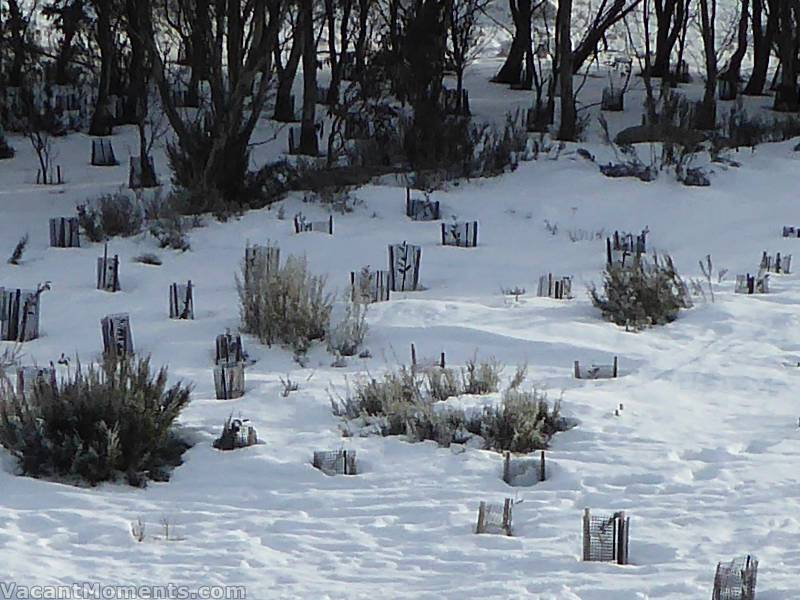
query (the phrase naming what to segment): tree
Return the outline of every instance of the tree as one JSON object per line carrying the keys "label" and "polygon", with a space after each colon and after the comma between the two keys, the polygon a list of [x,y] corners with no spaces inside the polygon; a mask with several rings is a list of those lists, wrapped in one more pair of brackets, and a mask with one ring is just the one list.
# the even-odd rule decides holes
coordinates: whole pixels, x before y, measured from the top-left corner
{"label": "tree", "polygon": [[777,0],[767,0],[768,12],[765,30],[764,26],[763,17],[765,5],[763,0],[752,0],[752,16],[751,14],[753,45],[753,66],[749,80],[743,92],[746,95],[762,95],[766,83],[770,57],[777,28],[778,16]]}
{"label": "tree", "polygon": [[654,7],[656,19],[656,39],[655,54],[652,64],[651,77],[669,77],[671,70],[671,59],[674,47],[678,40],[687,17],[689,0],[654,0]]}
{"label": "tree", "polygon": [[[201,113],[200,122],[178,111],[173,100],[166,62],[158,45],[152,0],[140,0],[148,5],[143,12],[147,17],[144,28],[146,43],[162,105],[175,135],[175,142],[167,146],[176,182],[190,193],[191,210],[198,211],[235,206],[243,201],[245,178],[249,162],[249,141],[263,109],[270,86],[273,54],[286,6],[285,0],[213,0],[210,15],[188,14],[193,26],[198,26],[197,21],[208,18],[211,29],[207,38],[209,101]],[[252,98],[245,112],[245,101],[252,91]]]}
{"label": "tree", "polygon": [[112,120],[109,108],[109,101],[112,71],[116,49],[115,45],[114,16],[118,7],[115,4],[114,0],[91,0],[96,15],[94,32],[96,41],[100,52],[100,74],[97,83],[97,97],[89,130],[89,135],[100,136],[110,135],[112,130]]}
{"label": "tree", "polygon": [[800,33],[798,33],[800,22],[800,0],[784,0],[778,4],[778,26],[777,43],[780,66],[780,79],[774,105],[774,110],[797,112],[800,108],[800,101],[797,88],[798,70],[798,43],[800,43]]}
{"label": "tree", "polygon": [[738,88],[741,76],[741,66],[748,49],[749,10],[750,0],[739,0],[740,4],[740,16],[738,21],[737,34],[737,46],[735,51],[731,56],[726,67],[720,75],[720,80],[725,81],[728,85],[726,100],[734,100],[738,93]]}
{"label": "tree", "polygon": [[572,0],[559,0],[556,21],[556,41],[559,60],[558,67],[558,79],[560,87],[561,107],[561,112],[558,136],[559,140],[575,141],[577,134],[577,115],[574,96],[572,76],[574,71],[574,60],[571,36],[572,12]]}
{"label": "tree", "polygon": [[703,130],[713,130],[716,126],[716,95],[718,71],[718,62],[716,44],[716,29],[715,24],[717,16],[717,0],[699,0],[700,5],[701,31],[705,61],[706,79],[703,98],[698,107],[698,113],[696,119],[696,128]]}
{"label": "tree", "polygon": [[[327,26],[328,48],[330,61],[331,77],[326,103],[331,107],[338,102],[339,91],[348,50],[349,40],[351,36],[350,27],[350,17],[354,0],[324,0]],[[337,36],[340,41],[340,47],[338,50],[336,44]],[[339,17],[339,27],[337,32],[337,12]]]}
{"label": "tree", "polygon": [[464,73],[467,67],[476,57],[482,46],[483,31],[478,24],[479,15],[489,6],[490,0],[451,0],[449,4],[449,43],[446,50],[446,54],[456,73],[457,109],[460,113],[461,108]]}
{"label": "tree", "polygon": [[66,85],[74,82],[74,78],[71,72],[71,68],[76,51],[76,39],[88,20],[85,0],[52,0],[49,4],[45,5],[42,11],[44,16],[50,19],[60,35],[56,51],[54,82],[59,85]]}
{"label": "tree", "polygon": [[278,81],[273,119],[282,122],[292,122],[296,120],[292,91],[294,81],[303,53],[303,45],[302,38],[303,34],[302,25],[299,15],[290,13],[289,17],[295,20],[290,29],[292,35],[285,41],[284,45],[290,45],[290,51],[285,65],[282,60],[282,49],[281,44],[276,44],[274,52],[275,56],[274,60]]}
{"label": "tree", "polygon": [[514,34],[509,52],[504,63],[492,81],[496,83],[504,83],[521,87],[525,89],[530,89],[533,81],[533,57],[532,44],[531,21],[534,10],[531,0],[509,0],[509,6],[514,26]]}
{"label": "tree", "polygon": [[316,124],[317,80],[316,72],[317,68],[317,39],[314,33],[314,0],[300,0],[300,16],[302,35],[303,59],[303,104],[299,150],[300,154],[315,156],[319,154]]}

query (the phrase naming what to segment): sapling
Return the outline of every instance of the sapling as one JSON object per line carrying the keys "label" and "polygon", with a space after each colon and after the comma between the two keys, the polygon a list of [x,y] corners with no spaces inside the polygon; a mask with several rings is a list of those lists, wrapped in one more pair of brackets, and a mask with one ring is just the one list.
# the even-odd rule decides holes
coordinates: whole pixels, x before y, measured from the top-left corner
{"label": "sapling", "polygon": [[13,265],[19,265],[20,261],[29,241],[29,237],[26,232],[20,239],[17,243],[11,256],[7,262]]}

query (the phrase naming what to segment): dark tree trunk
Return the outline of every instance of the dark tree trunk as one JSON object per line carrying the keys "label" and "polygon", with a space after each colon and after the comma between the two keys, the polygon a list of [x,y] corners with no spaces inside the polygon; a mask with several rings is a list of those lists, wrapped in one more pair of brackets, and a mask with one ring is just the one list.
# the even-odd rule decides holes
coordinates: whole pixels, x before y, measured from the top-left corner
{"label": "dark tree trunk", "polygon": [[740,0],[741,4],[741,10],[737,34],[737,49],[731,57],[728,65],[724,72],[720,77],[725,79],[730,87],[730,93],[727,99],[734,100],[738,92],[738,87],[741,75],[741,65],[748,48],[748,30],[749,0]]}
{"label": "dark tree trunk", "polygon": [[370,5],[370,0],[358,0],[359,4],[358,23],[358,32],[355,45],[355,68],[359,78],[362,76],[366,66],[367,40],[368,36],[368,21]]}
{"label": "dark tree trunk", "polygon": [[[325,0],[326,14],[328,25],[328,41],[331,66],[331,79],[326,102],[331,108],[339,102],[339,90],[342,79],[343,61],[348,51],[349,33],[349,23],[352,4],[352,0]],[[337,4],[341,9],[340,25],[338,35],[342,47],[337,52],[336,43],[336,10]]]}
{"label": "dark tree trunk", "polygon": [[299,153],[306,155],[317,156],[319,152],[316,124],[317,79],[316,75],[317,67],[317,57],[316,40],[314,35],[313,14],[313,0],[300,0],[300,17],[303,34],[302,44],[303,50],[303,106],[300,136]]}
{"label": "dark tree trunk", "polygon": [[[504,64],[492,80],[493,82],[514,85],[524,84],[527,78],[532,82],[532,77],[528,77],[532,64],[531,5],[531,0],[508,0],[515,28],[513,40]],[[526,73],[522,74],[524,66]]]}
{"label": "dark tree trunk", "polygon": [[8,76],[8,85],[14,87],[22,87],[23,79],[22,71],[26,60],[26,52],[25,35],[27,27],[27,23],[23,16],[22,10],[18,0],[8,0],[8,8],[9,12],[8,23],[8,28],[10,32],[10,45],[13,55],[11,65]]}
{"label": "dark tree trunk", "polygon": [[671,72],[671,59],[674,48],[681,31],[685,13],[689,9],[686,5],[687,0],[655,0],[656,26],[657,24],[655,56],[652,67],[652,76],[664,78],[669,76]]}
{"label": "dark tree trunk", "polygon": [[66,85],[73,82],[69,69],[75,50],[74,41],[85,15],[84,12],[84,0],[77,0],[63,7],[60,13],[62,39],[59,46],[55,64],[55,83],[59,85]]}
{"label": "dark tree trunk", "polygon": [[765,29],[763,24],[764,0],[752,0],[753,5],[752,14],[753,48],[753,68],[747,84],[743,92],[746,95],[762,95],[767,82],[769,63],[777,25],[778,11],[775,0],[770,0],[769,4],[770,8]]}
{"label": "dark tree trunk", "polygon": [[200,82],[209,78],[208,67],[210,39],[210,0],[194,0],[193,5],[187,10],[193,10],[196,6],[196,16],[192,21],[191,30],[186,45],[187,57],[190,64],[190,80],[188,86],[186,98],[186,105],[192,107],[200,107]]}
{"label": "dark tree trunk", "polygon": [[696,127],[702,130],[713,130],[716,126],[716,94],[718,71],[716,52],[715,32],[716,0],[700,0],[701,29],[703,41],[706,71],[706,82],[703,98],[698,108]]}
{"label": "dark tree trunk", "polygon": [[275,120],[281,122],[296,122],[295,106],[292,100],[292,89],[300,61],[303,55],[303,36],[302,19],[298,18],[294,28],[290,53],[285,66],[280,65],[279,59],[280,49],[276,48],[276,64],[278,76],[278,82],[274,115]]}
{"label": "dark tree trunk", "polygon": [[101,68],[98,86],[98,93],[89,131],[89,135],[100,136],[110,135],[112,128],[112,122],[109,110],[109,99],[112,67],[114,58],[114,42],[111,27],[111,7],[103,0],[95,1],[95,8],[97,15],[96,34],[101,56]]}
{"label": "dark tree trunk", "polygon": [[795,36],[795,21],[793,17],[793,10],[790,0],[780,1],[779,17],[778,46],[781,76],[775,98],[774,109],[779,111],[796,112],[800,106],[798,102],[797,77],[797,40]]}
{"label": "dark tree trunk", "polygon": [[126,92],[126,101],[123,107],[122,123],[135,124],[139,122],[140,109],[146,102],[148,71],[146,60],[146,51],[142,41],[143,30],[141,9],[142,4],[136,0],[126,0],[126,19],[128,31],[128,37],[131,47],[130,61],[128,66],[129,82]]}
{"label": "dark tree trunk", "polygon": [[572,0],[560,0],[558,4],[556,29],[558,34],[559,74],[560,96],[560,121],[558,135],[558,139],[566,141],[575,141],[577,132],[577,116],[574,98],[573,83],[572,77],[574,68],[571,35],[571,22]]}

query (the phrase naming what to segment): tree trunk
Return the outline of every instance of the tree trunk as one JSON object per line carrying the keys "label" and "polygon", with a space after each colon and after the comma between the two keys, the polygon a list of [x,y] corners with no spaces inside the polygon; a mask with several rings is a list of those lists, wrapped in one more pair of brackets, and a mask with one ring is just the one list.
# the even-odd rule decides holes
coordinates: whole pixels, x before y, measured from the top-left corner
{"label": "tree trunk", "polygon": [[366,66],[366,50],[368,31],[368,21],[370,4],[370,0],[358,0],[359,4],[358,25],[358,33],[355,46],[355,68],[360,80]]}
{"label": "tree trunk", "polygon": [[706,69],[706,82],[703,99],[698,108],[696,127],[702,130],[713,130],[716,126],[716,94],[718,70],[716,53],[715,34],[716,0],[700,0],[701,25]]}
{"label": "tree trunk", "polygon": [[795,25],[792,7],[789,0],[785,0],[780,3],[779,16],[778,48],[779,54],[781,78],[775,98],[774,109],[779,111],[794,112],[799,109],[797,83],[797,42],[795,38]]}
{"label": "tree trunk", "polygon": [[95,1],[95,9],[97,13],[97,40],[101,56],[101,67],[96,104],[90,125],[89,134],[95,136],[103,136],[110,135],[112,130],[111,116],[109,110],[109,100],[111,76],[111,71],[113,63],[114,44],[111,28],[111,7],[103,0]]}
{"label": "tree trunk", "polygon": [[753,4],[752,17],[753,45],[753,68],[748,82],[743,92],[746,95],[763,95],[767,80],[769,64],[776,28],[778,14],[775,0],[771,0],[770,4],[771,8],[767,17],[766,32],[763,24],[764,0],[752,0]]}
{"label": "tree trunk", "polygon": [[685,14],[688,9],[686,0],[655,0],[656,23],[657,27],[655,55],[652,68],[652,76],[664,78],[671,76],[671,58],[675,45],[678,40]]}
{"label": "tree trunk", "polygon": [[273,118],[280,122],[296,122],[295,106],[292,100],[292,89],[300,61],[303,55],[303,36],[302,19],[298,18],[294,28],[290,53],[285,66],[279,66],[278,59],[280,50],[276,48],[276,62],[278,77],[278,82],[274,114]]}
{"label": "tree trunk", "polygon": [[577,132],[577,116],[573,88],[573,54],[571,36],[571,22],[572,0],[560,0],[558,4],[557,17],[557,28],[559,39],[558,43],[559,63],[559,81],[561,94],[560,103],[560,122],[558,134],[558,139],[565,141],[575,141]]}
{"label": "tree trunk", "polygon": [[[522,71],[527,49],[531,44],[531,0],[508,0],[515,28],[514,34],[509,52],[503,65],[491,82],[517,85],[522,82]],[[527,20],[524,19],[523,13],[527,6]]]}
{"label": "tree trunk", "polygon": [[73,57],[75,49],[74,41],[84,16],[84,4],[83,0],[77,0],[63,7],[60,13],[62,39],[58,47],[55,65],[55,83],[59,85],[65,85],[72,83],[69,67]]}
{"label": "tree trunk", "polygon": [[727,68],[722,76],[729,83],[731,95],[725,99],[733,100],[738,93],[738,89],[741,73],[741,65],[748,48],[748,28],[749,0],[739,0],[741,3],[741,10],[737,34],[737,49],[731,57]]}
{"label": "tree trunk", "polygon": [[303,34],[303,106],[299,146],[298,150],[300,154],[315,156],[319,154],[318,140],[316,126],[317,79],[316,75],[317,65],[317,57],[316,40],[314,35],[313,12],[313,0],[300,0],[300,17]]}
{"label": "tree trunk", "polygon": [[[331,64],[331,79],[326,100],[327,104],[332,107],[337,105],[339,100],[339,90],[342,79],[343,62],[348,50],[349,34],[349,24],[352,0],[325,0],[327,22],[328,20],[328,41]],[[341,13],[338,36],[340,40],[341,48],[337,51],[336,45],[336,8],[337,4],[341,9]]]}
{"label": "tree trunk", "polygon": [[131,48],[131,53],[128,67],[129,75],[129,83],[126,92],[126,101],[123,107],[122,123],[135,124],[139,123],[139,116],[142,103],[146,101],[148,74],[146,59],[146,50],[142,41],[143,30],[142,25],[141,3],[136,0],[126,0],[126,10],[128,37]]}
{"label": "tree trunk", "polygon": [[12,87],[22,87],[23,79],[22,73],[26,58],[26,54],[25,33],[27,28],[27,24],[24,18],[20,4],[17,0],[8,0],[8,7],[9,13],[8,24],[11,40],[10,46],[13,53],[13,57],[8,76],[8,85]]}

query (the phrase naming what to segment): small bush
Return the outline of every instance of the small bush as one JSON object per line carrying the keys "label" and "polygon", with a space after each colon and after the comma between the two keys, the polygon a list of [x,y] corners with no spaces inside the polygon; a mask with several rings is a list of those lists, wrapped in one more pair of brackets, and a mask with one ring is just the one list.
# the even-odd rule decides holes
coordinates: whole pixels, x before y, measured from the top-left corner
{"label": "small bush", "polygon": [[144,253],[133,258],[133,261],[139,263],[151,265],[158,266],[162,265],[162,261],[160,257],[153,253]]}
{"label": "small bush", "polygon": [[470,410],[448,406],[439,402],[459,394],[457,378],[451,369],[435,369],[424,375],[418,375],[403,367],[399,371],[386,373],[382,378],[365,377],[356,381],[353,390],[343,398],[330,396],[334,414],[349,420],[361,419],[377,427],[382,435],[404,435],[413,441],[433,440],[444,447],[454,443],[462,443],[480,436],[483,448],[501,451],[527,452],[547,447],[550,439],[556,432],[566,430],[571,425],[560,416],[560,402],[549,404],[545,393],[536,390],[524,391],[519,387],[525,375],[525,367],[518,368],[510,386],[504,391],[498,404]]}
{"label": "small bush", "polygon": [[676,319],[680,310],[691,307],[690,295],[686,285],[677,272],[671,258],[667,255],[661,260],[655,255],[651,261],[644,257],[636,258],[632,264],[624,266],[617,264],[607,266],[604,278],[604,295],[600,294],[594,285],[590,288],[589,293],[592,303],[601,310],[604,317],[614,323],[635,329],[668,323]]}
{"label": "small bush", "polygon": [[283,267],[271,270],[265,260],[257,260],[246,272],[243,264],[241,278],[237,277],[236,283],[240,301],[240,310],[243,331],[255,335],[264,344],[283,343],[299,353],[305,353],[313,341],[326,339],[332,307],[332,296],[325,291],[326,278],[309,274],[305,257],[290,256]]}
{"label": "small bush", "polygon": [[494,359],[478,363],[475,359],[467,361],[466,367],[462,369],[462,394],[482,395],[497,392],[500,386],[500,377],[502,373],[503,367],[499,362]]}
{"label": "small bush", "polygon": [[345,313],[341,321],[332,328],[328,336],[328,348],[330,352],[344,357],[357,355],[361,351],[368,329],[366,321],[367,305],[359,303],[348,301],[346,305]]}
{"label": "small bush", "polygon": [[485,408],[479,418],[470,420],[466,425],[467,430],[480,435],[486,439],[487,447],[496,450],[526,453],[534,450],[546,448],[551,437],[556,433],[565,429],[567,425],[560,416],[560,401],[556,401],[551,409],[545,393],[537,390],[525,391],[517,389],[510,389],[504,392],[500,405]]}
{"label": "small bush", "polygon": [[9,391],[3,391],[0,397],[0,442],[18,461],[23,474],[38,477],[56,477],[74,481],[81,480],[93,485],[122,476],[132,485],[144,485],[146,479],[163,480],[168,478],[167,468],[180,465],[180,456],[188,446],[176,436],[172,425],[190,400],[190,389],[179,382],[167,388],[167,369],[163,368],[153,374],[148,359],[126,359],[118,361],[108,360],[98,367],[82,368],[79,363],[76,372],[55,385],[44,381],[37,383],[32,394],[24,400]]}
{"label": "small bush", "polygon": [[77,207],[79,222],[89,240],[95,242],[100,242],[112,237],[119,236],[127,237],[140,233],[143,223],[143,214],[136,202],[125,194],[118,193],[101,196]]}
{"label": "small bush", "polygon": [[13,251],[11,256],[7,262],[13,265],[18,265],[21,260],[28,243],[29,237],[27,233],[22,236],[16,245]]}
{"label": "small bush", "polygon": [[161,248],[168,248],[185,252],[191,249],[191,245],[187,237],[187,229],[181,216],[175,214],[174,216],[162,218],[155,221],[150,224],[149,229],[150,234],[157,240]]}

